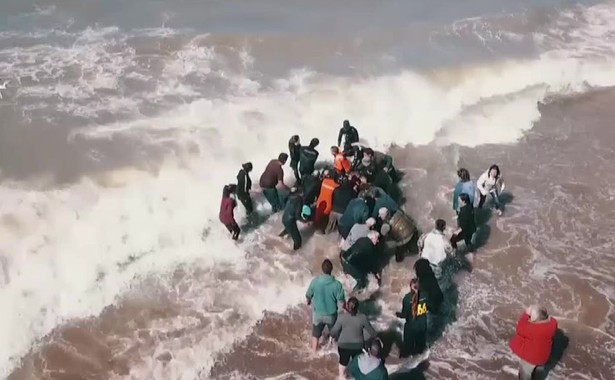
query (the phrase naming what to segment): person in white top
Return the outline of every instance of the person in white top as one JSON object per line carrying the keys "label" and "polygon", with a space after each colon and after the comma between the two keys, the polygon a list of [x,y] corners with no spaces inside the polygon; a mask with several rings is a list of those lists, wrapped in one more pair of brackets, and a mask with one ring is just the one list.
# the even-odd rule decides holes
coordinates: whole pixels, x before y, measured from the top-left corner
{"label": "person in white top", "polygon": [[450,242],[446,237],[444,232],[446,228],[446,222],[441,219],[437,219],[435,225],[435,230],[421,236],[418,241],[418,245],[421,257],[428,260],[437,278],[441,277],[441,265],[444,260],[454,252],[453,248]]}
{"label": "person in white top", "polygon": [[485,172],[481,175],[477,181],[477,187],[480,193],[480,199],[478,207],[481,209],[485,202],[488,193],[492,196],[498,216],[502,216],[502,205],[498,195],[505,189],[505,186],[501,172],[498,166],[494,164]]}

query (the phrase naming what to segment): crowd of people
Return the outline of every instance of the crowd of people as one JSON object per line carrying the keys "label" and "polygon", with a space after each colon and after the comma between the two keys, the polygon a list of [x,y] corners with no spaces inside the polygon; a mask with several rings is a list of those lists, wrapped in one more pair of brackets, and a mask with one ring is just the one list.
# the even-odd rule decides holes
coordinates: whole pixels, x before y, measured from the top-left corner
{"label": "crowd of people", "polygon": [[[344,272],[357,282],[351,293],[360,294],[367,286],[370,273],[381,283],[384,252],[393,249],[403,252],[409,240],[400,229],[399,225],[391,222],[394,217],[407,217],[392,195],[401,176],[394,166],[391,156],[360,144],[358,130],[345,120],[339,132],[337,145],[330,148],[330,163],[317,170],[319,139],[313,137],[307,146],[303,146],[299,135],[290,136],[287,153],[283,152],[269,162],[259,180],[259,186],[273,213],[282,212],[283,230],[279,236],[291,236],[293,250],[301,249],[303,242],[298,223],[308,223],[324,235],[335,231],[339,234],[340,262]],[[409,281],[410,290],[401,301],[401,310],[395,315],[405,321],[400,356],[404,358],[424,353],[427,348],[427,334],[432,317],[439,313],[444,297],[439,282],[443,275],[442,264],[456,253],[460,242],[464,242],[466,251],[474,252],[477,227],[475,208],[482,208],[489,194],[498,215],[503,215],[503,205],[499,197],[505,186],[499,165],[492,165],[473,183],[468,169],[460,168],[457,173],[459,180],[454,189],[452,206],[457,214],[457,226],[449,237],[444,219],[437,219],[433,230],[420,236],[418,243],[420,257],[414,264],[414,277]],[[348,374],[358,380],[389,379],[382,355],[383,345],[367,317],[359,311],[359,300],[353,295],[347,300],[342,284],[333,275],[333,263],[327,259],[322,262],[322,274],[312,280],[306,293],[307,304],[312,306],[312,349],[316,352],[329,337],[337,341],[339,360],[339,375],[342,379]],[[558,323],[542,309],[533,306],[521,318],[511,347],[520,359],[519,379],[531,379],[535,368],[546,363],[544,352],[548,351]],[[235,241],[241,230],[233,215],[239,199],[248,214],[254,212],[252,197],[251,162],[243,164],[237,175],[237,183],[224,186],[219,217]],[[291,187],[285,183],[283,167],[289,159],[295,182]]]}

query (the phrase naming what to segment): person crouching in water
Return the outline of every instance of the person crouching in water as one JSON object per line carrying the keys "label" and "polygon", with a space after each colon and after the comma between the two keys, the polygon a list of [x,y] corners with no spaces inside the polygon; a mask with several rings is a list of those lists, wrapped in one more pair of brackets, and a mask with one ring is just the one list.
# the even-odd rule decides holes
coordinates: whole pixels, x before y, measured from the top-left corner
{"label": "person crouching in water", "polygon": [[477,181],[477,186],[480,192],[480,199],[478,208],[482,208],[485,202],[488,193],[492,196],[498,216],[503,214],[501,202],[499,196],[501,192],[506,188],[498,165],[492,165],[488,170],[481,175]]}
{"label": "person crouching in water", "polygon": [[549,316],[546,309],[535,306],[531,306],[521,316],[517,324],[516,334],[510,342],[510,347],[515,355],[519,357],[519,380],[531,380],[535,378],[535,372],[537,367],[546,365],[552,352],[553,340],[558,328],[557,320]]}
{"label": "person crouching in water", "polygon": [[347,368],[347,373],[355,379],[353,380],[389,380],[388,373],[382,358],[383,350],[383,345],[380,339],[374,339],[366,352],[354,357]]}
{"label": "person crouching in water", "polygon": [[428,313],[437,314],[443,301],[443,295],[434,274],[428,261],[421,258],[415,262],[414,267],[416,278],[411,280],[410,285],[410,292],[405,295],[402,301],[402,311],[396,313],[398,318],[402,318],[406,320],[403,333],[403,344],[399,354],[402,358],[423,353],[427,347]]}
{"label": "person crouching in water", "polygon": [[472,204],[470,202],[469,194],[462,193],[459,197],[461,203],[461,207],[457,219],[458,229],[455,231],[450,240],[453,249],[457,250],[457,243],[463,239],[469,252],[474,250],[472,243],[472,238],[476,230],[476,225],[474,211]]}
{"label": "person crouching in water", "polygon": [[223,189],[222,199],[221,200],[219,214],[219,219],[224,225],[231,234],[233,240],[237,240],[240,232],[240,229],[234,218],[234,210],[237,204],[231,191],[231,187],[227,185]]}
{"label": "person crouching in water", "polygon": [[[339,364],[339,379],[345,379],[346,367],[352,359],[358,356],[362,353],[365,346],[365,342],[376,337],[376,332],[365,314],[359,312],[359,302],[357,298],[351,297],[346,304],[346,313],[340,314],[331,331],[331,336],[336,339],[338,344]],[[369,335],[365,340],[365,334]]]}
{"label": "person crouching in water", "polygon": [[323,333],[324,328],[326,325],[330,334],[338,315],[338,309],[344,304],[345,296],[342,284],[332,275],[333,265],[329,259],[325,259],[322,263],[321,267],[323,274],[313,279],[310,284],[306,293],[306,300],[308,305],[313,305],[312,332],[312,349],[316,352],[320,345],[319,341]]}
{"label": "person crouching in water", "polygon": [[304,208],[302,196],[297,190],[296,188],[293,188],[290,195],[283,212],[282,221],[284,229],[280,235],[281,237],[289,233],[293,241],[293,250],[298,250],[302,245],[302,238],[298,228],[297,223],[299,221],[305,222],[310,217],[309,213],[311,213],[309,207]]}
{"label": "person crouching in water", "polygon": [[367,277],[369,273],[376,273],[378,269],[374,267],[377,264],[376,249],[379,239],[379,233],[376,231],[370,231],[367,236],[359,239],[346,251],[342,255],[342,264],[344,272],[350,275],[355,279],[356,284],[352,291],[360,291],[366,288],[368,284]]}
{"label": "person crouching in water", "polygon": [[442,273],[441,265],[444,260],[454,252],[453,248],[449,240],[445,237],[446,222],[441,219],[437,219],[435,225],[435,229],[428,233],[422,235],[419,239],[417,244],[419,249],[419,253],[421,257],[428,260],[437,279],[440,278]]}

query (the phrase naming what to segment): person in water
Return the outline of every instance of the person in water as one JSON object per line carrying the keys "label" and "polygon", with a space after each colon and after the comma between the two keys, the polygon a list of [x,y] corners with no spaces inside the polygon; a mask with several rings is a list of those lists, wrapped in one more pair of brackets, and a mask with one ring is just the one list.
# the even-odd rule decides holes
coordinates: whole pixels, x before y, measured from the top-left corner
{"label": "person in water", "polygon": [[476,225],[474,211],[472,204],[470,202],[469,194],[462,193],[459,197],[461,207],[457,219],[458,228],[453,234],[450,240],[452,247],[456,250],[458,241],[464,240],[468,251],[472,252],[473,250],[472,240],[473,236],[476,231]]}
{"label": "person in water", "polygon": [[337,146],[332,146],[330,151],[334,158],[334,167],[338,175],[342,175],[349,174],[352,169],[352,163],[345,155]]}
{"label": "person in water", "polygon": [[263,190],[263,194],[270,204],[274,213],[280,211],[284,206],[283,197],[280,191],[289,193],[290,189],[284,182],[284,172],[282,166],[288,161],[288,154],[284,153],[280,153],[277,159],[274,159],[269,162],[259,181],[259,185]]}
{"label": "person in water", "polygon": [[253,212],[253,203],[250,194],[252,186],[252,182],[249,174],[253,168],[251,161],[243,164],[237,175],[237,186],[236,193],[237,197],[244,206],[248,215]]}
{"label": "person in water", "polygon": [[314,204],[319,196],[323,180],[323,177],[319,171],[315,170],[312,174],[307,175],[303,175],[301,179],[301,186],[303,190],[304,203],[310,205]]}
{"label": "person in water", "polygon": [[405,295],[402,301],[402,311],[396,313],[398,318],[402,318],[406,320],[403,333],[403,344],[399,354],[402,358],[423,353],[427,347],[427,331],[428,325],[427,317],[428,313],[437,314],[443,301],[443,295],[429,263],[426,259],[421,258],[415,262],[414,267],[416,278],[412,279],[410,283],[410,292]]}
{"label": "person in water", "polygon": [[237,240],[240,232],[240,229],[234,218],[234,210],[237,204],[232,194],[230,186],[226,185],[223,189],[222,199],[221,200],[219,214],[219,219],[224,225],[227,229],[231,235],[233,240]]}
{"label": "person in water", "polygon": [[372,197],[364,196],[366,197],[352,199],[348,204],[338,223],[338,230],[343,239],[346,239],[352,227],[353,226],[358,223],[363,223],[370,217],[370,209],[369,204],[371,199],[371,203],[375,203]]}
{"label": "person in water", "polygon": [[503,215],[502,205],[499,197],[501,193],[505,188],[505,184],[501,175],[500,168],[494,164],[485,172],[481,175],[477,181],[477,186],[480,193],[480,199],[478,207],[481,209],[485,202],[487,194],[490,194],[493,200],[498,216]]}
{"label": "person in water", "polygon": [[516,334],[510,342],[510,347],[515,355],[519,358],[519,374],[518,378],[521,380],[531,380],[535,378],[537,367],[544,366],[548,361],[550,357],[553,345],[553,341],[558,328],[557,320],[549,315],[546,309],[535,306],[530,306],[521,316],[517,324]]}
{"label": "person in water", "polygon": [[363,351],[366,342],[365,333],[368,341],[376,337],[376,332],[369,321],[366,315],[359,312],[359,302],[357,298],[351,297],[346,304],[347,313],[340,314],[331,331],[331,336],[336,339],[338,344],[339,364],[339,375],[341,379],[345,378],[346,367],[353,358],[360,355]]}
{"label": "person in water", "polygon": [[[378,231],[370,231],[366,237],[359,238],[351,247],[342,254],[342,265],[344,272],[350,275],[355,279],[356,284],[352,291],[360,291],[367,287],[368,283],[367,277],[369,273],[377,274],[379,269],[377,266],[378,262],[376,254],[376,247],[380,237]],[[380,277],[376,276],[379,281]]]}
{"label": "person in water", "polygon": [[367,351],[353,358],[347,367],[347,374],[356,380],[389,380],[388,372],[382,359],[383,351],[383,345],[380,339],[376,338],[371,343]]}
{"label": "person in water", "polygon": [[477,190],[475,184],[471,180],[469,171],[465,168],[460,168],[457,172],[459,179],[458,183],[455,185],[453,197],[453,209],[459,214],[460,207],[458,199],[461,194],[464,193],[468,195],[470,200],[470,204],[474,205],[475,198]]}
{"label": "person in water", "polygon": [[418,245],[420,257],[428,260],[437,278],[440,278],[442,272],[441,265],[445,259],[453,254],[454,250],[449,240],[445,236],[446,223],[442,218],[435,221],[435,228],[430,232],[421,236],[418,241],[417,245]]}
{"label": "person in water", "polygon": [[319,156],[319,152],[315,149],[319,144],[319,138],[313,138],[310,142],[308,146],[303,146],[300,150],[299,163],[298,170],[301,177],[308,175],[314,172],[315,168],[315,164]]}
{"label": "person in water", "polygon": [[369,217],[364,224],[355,224],[351,229],[346,239],[342,239],[340,246],[341,250],[340,257],[342,257],[345,251],[349,250],[358,240],[364,237],[367,237],[370,231],[372,231],[376,223],[376,219]]}
{"label": "person in water", "polygon": [[297,223],[299,221],[305,222],[310,216],[309,206],[307,209],[303,207],[303,200],[301,194],[294,187],[291,192],[283,212],[282,223],[284,227],[284,231],[279,235],[283,236],[287,233],[290,234],[293,241],[293,250],[298,250],[302,245],[302,238],[298,228]]}
{"label": "person in water", "polygon": [[[359,142],[359,136],[358,132],[356,128],[352,126],[348,120],[344,120],[343,125],[338,134],[338,138],[337,145],[339,147],[343,147],[343,152],[349,152],[353,151],[352,144]],[[341,144],[343,140],[343,145]]]}
{"label": "person in water", "polygon": [[321,339],[325,325],[330,333],[338,317],[338,309],[342,307],[345,301],[345,296],[342,284],[332,275],[333,265],[329,259],[325,259],[322,263],[321,267],[323,274],[313,279],[308,288],[306,294],[306,300],[308,305],[312,305],[313,309],[312,316],[312,347],[315,352],[319,349]]}
{"label": "person in water", "polygon": [[299,182],[300,178],[298,170],[298,166],[299,162],[301,146],[300,141],[300,137],[297,135],[293,135],[288,142],[290,158],[290,166],[293,171],[296,181]]}

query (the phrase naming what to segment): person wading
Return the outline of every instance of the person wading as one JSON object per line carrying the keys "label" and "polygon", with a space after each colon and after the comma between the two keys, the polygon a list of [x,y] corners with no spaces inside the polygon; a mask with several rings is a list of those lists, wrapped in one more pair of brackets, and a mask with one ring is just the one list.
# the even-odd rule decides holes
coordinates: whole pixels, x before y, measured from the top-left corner
{"label": "person wading", "polygon": [[288,158],[288,154],[284,153],[280,153],[278,159],[274,159],[269,162],[259,181],[259,185],[263,190],[263,194],[270,204],[274,213],[280,211],[283,206],[282,194],[281,196],[280,191],[289,192],[290,190],[288,186],[284,184],[284,172],[282,167],[286,162]]}
{"label": "person wading", "polygon": [[225,186],[223,189],[222,199],[221,200],[219,214],[219,219],[224,225],[231,234],[233,240],[237,240],[240,232],[240,229],[234,218],[234,210],[236,206],[236,202],[232,195],[231,190],[229,186]]}
{"label": "person wading", "polygon": [[300,137],[297,135],[293,135],[288,142],[290,158],[290,166],[293,171],[296,181],[299,182],[300,178],[298,170],[298,166],[299,162],[301,146],[300,141]]}
{"label": "person wading", "polygon": [[462,193],[459,198],[461,206],[457,220],[458,228],[451,237],[450,242],[453,248],[457,250],[457,243],[462,240],[465,242],[467,250],[471,252],[474,250],[472,243],[472,238],[476,230],[474,210],[468,194]]}
{"label": "person wading", "polygon": [[253,212],[253,203],[250,195],[252,186],[252,181],[249,174],[253,168],[251,161],[243,164],[237,175],[237,189],[236,191],[237,197],[244,206],[248,215]]}

